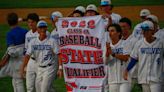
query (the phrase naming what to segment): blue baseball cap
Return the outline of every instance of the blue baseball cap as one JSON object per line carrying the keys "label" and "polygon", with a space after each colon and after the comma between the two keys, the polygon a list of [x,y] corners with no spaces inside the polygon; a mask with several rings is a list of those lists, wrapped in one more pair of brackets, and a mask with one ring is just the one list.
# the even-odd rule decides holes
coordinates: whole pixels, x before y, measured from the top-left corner
{"label": "blue baseball cap", "polygon": [[111,1],[109,0],[101,0],[101,6],[104,6],[111,5]]}
{"label": "blue baseball cap", "polygon": [[141,24],[141,29],[144,31],[154,30],[154,24],[150,21],[147,20],[145,21]]}
{"label": "blue baseball cap", "polygon": [[47,27],[48,26],[47,23],[48,22],[46,22],[42,20],[37,23],[37,27]]}

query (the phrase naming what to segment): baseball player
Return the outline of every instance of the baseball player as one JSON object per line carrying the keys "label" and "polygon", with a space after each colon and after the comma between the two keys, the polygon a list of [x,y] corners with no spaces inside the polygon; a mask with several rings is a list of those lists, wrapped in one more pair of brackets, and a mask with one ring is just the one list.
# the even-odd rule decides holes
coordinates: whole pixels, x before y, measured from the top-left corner
{"label": "baseball player", "polygon": [[163,63],[164,57],[163,53],[164,53],[163,49],[164,47],[164,42],[157,38],[153,36],[154,24],[150,21],[144,21],[141,26],[141,27],[143,31],[144,38],[137,42],[130,56],[131,56],[131,60],[125,72],[124,77],[126,80],[128,77],[128,71],[130,71],[136,63],[138,60],[138,83],[142,85],[143,92],[163,92],[161,91],[162,73]]}
{"label": "baseball player", "polygon": [[107,31],[109,31],[109,34],[111,38],[111,43],[109,44],[107,44],[106,49],[106,53],[107,61],[106,61],[108,64],[108,77],[109,91],[112,92],[130,92],[130,87],[131,89],[129,81],[125,80],[124,81],[123,74],[123,73],[126,67],[127,63],[127,61],[123,59],[121,55],[126,55],[128,54],[126,50],[122,47],[124,47],[123,44],[123,40],[121,39],[122,35],[122,31],[120,26],[117,24],[112,24],[107,27]]}
{"label": "baseball player", "polygon": [[[126,55],[120,55],[121,58],[122,56],[123,60],[124,58],[126,62],[127,60],[129,64],[129,62],[130,54],[134,48],[135,45],[138,40],[137,38],[136,38],[130,33],[132,28],[132,24],[131,20],[125,17],[123,18],[121,18],[119,24],[122,30],[122,37],[124,49],[129,53]],[[131,76],[131,78],[129,78],[132,83],[132,86],[131,84],[132,87],[132,91],[134,87],[135,89],[135,85],[139,83],[137,83],[137,70],[138,68],[136,64],[135,69],[134,67],[130,74]],[[141,88],[138,84],[137,87],[138,86]]]}
{"label": "baseball player", "polygon": [[[26,72],[26,84],[27,92],[34,92],[34,91],[36,87],[36,83],[37,69],[37,63],[32,55],[27,65]],[[28,49],[28,45],[32,39],[37,38],[38,36],[37,27],[37,23],[39,20],[39,16],[35,13],[30,13],[29,15],[28,13],[27,20],[28,26],[30,29],[26,35],[25,43],[25,47],[26,51]]]}
{"label": "baseball player", "polygon": [[0,65],[2,68],[0,72],[0,76],[3,75],[8,75],[12,77],[12,83],[14,90],[14,92],[25,92],[24,87],[23,80],[20,75],[19,72],[20,66],[22,63],[23,54],[24,50],[25,36],[25,35],[27,32],[28,31],[18,26],[18,17],[16,13],[9,13],[7,17],[8,24],[9,24],[11,29],[7,34],[7,50],[4,56]]}
{"label": "baseball player", "polygon": [[39,37],[33,39],[28,45],[27,51],[24,59],[24,63],[22,65],[21,70],[21,74],[23,77],[24,73],[24,69],[26,66],[32,54],[35,59],[37,63],[38,67],[37,68],[37,75],[36,82],[37,86],[36,91],[39,92],[48,92],[55,76],[55,72],[57,71],[55,67],[58,65],[58,59],[57,61],[58,53],[58,46],[56,42],[51,37],[47,36],[46,32],[47,30],[47,23],[44,21],[39,21],[37,25],[38,29]]}
{"label": "baseball player", "polygon": [[54,40],[55,38],[56,43],[58,43],[59,36],[56,26],[56,24],[58,20],[58,18],[62,18],[63,16],[61,12],[57,11],[56,11],[51,14],[51,18],[53,30],[51,33],[51,36]]}
{"label": "baseball player", "polygon": [[151,12],[147,9],[142,9],[140,12],[141,23],[137,24],[134,28],[132,35],[138,39],[141,39],[143,37],[142,32],[141,25],[143,21],[145,21],[147,16],[151,14]]}
{"label": "baseball player", "polygon": [[70,14],[69,17],[83,17],[85,13],[86,10],[85,9],[83,6],[77,6],[73,12],[73,13]]}
{"label": "baseball player", "polygon": [[[104,12],[102,14],[104,19],[106,20],[104,21],[106,25],[114,24],[118,24],[120,19],[121,19],[121,16],[120,15],[113,12],[112,11],[113,7],[114,7],[112,3],[111,4],[111,0],[101,0],[101,5],[100,3],[101,7],[100,7],[102,12]],[[111,40],[108,34],[109,34],[107,31],[106,36],[106,41],[109,43],[111,43]]]}
{"label": "baseball player", "polygon": [[152,15],[148,15],[147,17],[147,21],[148,20],[152,21],[155,27],[154,27],[155,29],[154,32],[155,30],[154,35],[155,37],[163,39],[164,37],[164,30],[162,29],[160,29],[158,18],[157,16],[150,14]]}
{"label": "baseball player", "polygon": [[108,19],[107,20],[107,24],[118,24],[120,19],[121,19],[121,16],[118,14],[112,12],[113,6],[111,3],[111,0],[101,0],[101,10],[103,13],[104,18]]}
{"label": "baseball player", "polygon": [[[157,24],[159,23],[158,18],[157,16],[150,14],[152,15],[148,15],[147,17],[147,21],[148,20],[152,21],[155,27],[153,28],[155,28],[154,33],[155,31],[154,36],[156,37],[162,39],[160,40],[164,40],[163,37],[164,39],[164,29],[160,29],[159,25]],[[162,89],[163,91],[164,89],[164,77],[163,78]],[[162,76],[164,76],[164,70],[163,71]]]}
{"label": "baseball player", "polygon": [[99,15],[98,10],[96,6],[97,5],[91,4],[89,4],[86,9],[85,16],[92,16]]}

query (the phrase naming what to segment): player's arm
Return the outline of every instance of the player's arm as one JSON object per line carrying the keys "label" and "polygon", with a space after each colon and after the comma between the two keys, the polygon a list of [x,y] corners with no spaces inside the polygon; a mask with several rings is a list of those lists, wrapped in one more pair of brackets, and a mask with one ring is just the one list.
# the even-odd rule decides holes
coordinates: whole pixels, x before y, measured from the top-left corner
{"label": "player's arm", "polygon": [[[2,58],[0,62],[0,67],[6,66],[4,65],[7,64],[8,60],[9,62],[10,55],[8,54],[8,50],[7,50]],[[11,34],[9,33],[8,32],[6,40],[8,48],[9,48],[9,47],[14,45],[14,42]]]}
{"label": "player's arm", "polygon": [[25,73],[25,68],[27,65],[30,58],[30,55],[26,54],[24,57],[23,62],[22,66],[21,64],[20,72],[22,79],[24,77]]}
{"label": "player's arm", "polygon": [[55,61],[58,62],[58,70],[57,74],[59,78],[63,77],[63,69],[61,60],[60,55],[61,55],[59,51],[59,46],[55,40],[53,38],[54,42],[53,44],[54,48],[53,46],[53,52],[55,56]]}
{"label": "player's arm", "polygon": [[25,68],[27,65],[30,58],[33,53],[32,44],[35,43],[31,41],[28,45],[28,47],[25,55],[23,59],[23,64],[21,65],[20,72],[22,79],[24,77],[25,73]]}
{"label": "player's arm", "polygon": [[2,58],[0,62],[0,67],[2,67],[6,65],[9,60],[10,56],[10,55],[6,53]]}
{"label": "player's arm", "polygon": [[141,43],[139,42],[137,42],[132,51],[130,55],[130,61],[125,71],[123,76],[126,81],[128,77],[128,72],[133,68],[138,61],[139,56],[138,53],[139,55],[139,50]]}
{"label": "player's arm", "polygon": [[106,25],[108,25],[112,24],[112,20],[111,15],[107,14],[103,14],[102,17],[104,19],[108,19],[108,24]]}
{"label": "player's arm", "polygon": [[116,54],[111,51],[111,54],[110,55],[115,58],[119,59],[119,60],[127,62],[130,56],[127,51],[123,48],[123,54]]}
{"label": "player's arm", "polygon": [[129,63],[124,73],[124,76],[123,76],[126,81],[128,77],[128,72],[134,67],[138,60],[134,58],[131,58]]}

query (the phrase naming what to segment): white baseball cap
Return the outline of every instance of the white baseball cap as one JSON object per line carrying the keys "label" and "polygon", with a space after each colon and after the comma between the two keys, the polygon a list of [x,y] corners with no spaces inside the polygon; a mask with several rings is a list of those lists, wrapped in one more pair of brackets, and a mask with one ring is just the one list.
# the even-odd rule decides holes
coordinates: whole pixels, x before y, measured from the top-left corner
{"label": "white baseball cap", "polygon": [[157,23],[160,21],[158,21],[158,17],[154,15],[150,14],[152,15],[149,15],[145,18],[150,19],[154,22]]}
{"label": "white baseball cap", "polygon": [[111,0],[101,0],[101,4],[99,5],[103,6],[110,5],[111,4]]}
{"label": "white baseball cap", "polygon": [[142,9],[140,12],[140,16],[147,16],[151,14],[149,10],[147,9]]}
{"label": "white baseball cap", "polygon": [[58,11],[56,11],[51,14],[51,19],[55,20],[53,19],[56,17],[60,18],[63,17],[62,13]]}
{"label": "white baseball cap", "polygon": [[98,12],[97,11],[97,7],[93,4],[89,4],[86,9],[86,11],[90,10]]}
{"label": "white baseball cap", "polygon": [[83,13],[85,13],[86,9],[85,11],[85,7],[81,6],[78,6],[74,9],[80,11]]}
{"label": "white baseball cap", "polygon": [[41,20],[37,23],[37,27],[47,27],[48,25],[46,24],[48,23],[43,20]]}
{"label": "white baseball cap", "polygon": [[142,21],[141,28],[143,31],[147,31],[151,29],[152,30],[154,30],[154,24],[150,21],[147,20],[143,22]]}

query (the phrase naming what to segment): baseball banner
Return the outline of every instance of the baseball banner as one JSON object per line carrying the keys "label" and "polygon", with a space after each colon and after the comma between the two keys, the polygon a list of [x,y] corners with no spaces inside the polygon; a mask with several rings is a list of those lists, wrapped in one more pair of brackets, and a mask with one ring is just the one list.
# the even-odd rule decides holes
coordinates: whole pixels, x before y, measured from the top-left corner
{"label": "baseball banner", "polygon": [[73,18],[63,18],[59,19],[57,26],[57,27],[59,34],[59,42],[61,57],[61,62],[63,63],[63,67],[64,75],[67,91],[68,92],[102,92],[104,81],[106,77],[106,69],[104,65],[103,58],[103,53],[102,48],[105,41],[104,42],[105,26],[104,19],[102,19],[102,16],[93,16],[93,17]]}

